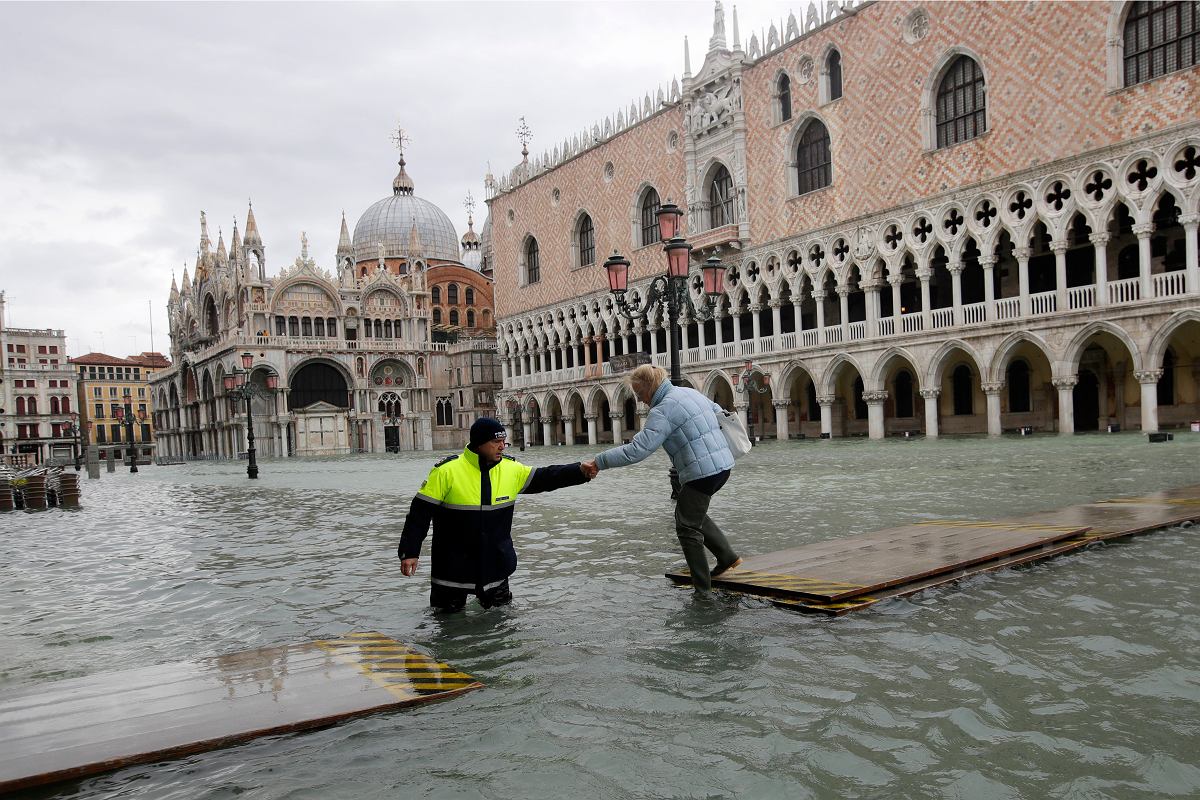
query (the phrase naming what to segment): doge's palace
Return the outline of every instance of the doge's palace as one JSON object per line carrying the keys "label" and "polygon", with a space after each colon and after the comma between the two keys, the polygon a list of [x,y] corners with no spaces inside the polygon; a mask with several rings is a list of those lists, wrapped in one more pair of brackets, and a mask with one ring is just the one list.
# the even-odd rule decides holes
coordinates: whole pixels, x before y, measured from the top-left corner
{"label": "doge's palace", "polygon": [[[493,230],[499,346],[508,419],[533,443],[614,441],[636,433],[645,414],[611,368],[613,356],[638,352],[667,367],[669,338],[662,312],[632,323],[616,311],[602,262],[614,249],[629,258],[631,296],[666,268],[653,214],[668,200],[686,209],[684,236],[693,247],[692,304],[681,325],[683,380],[744,417],[755,435],[772,437],[1074,431],[1181,427],[1200,419],[1200,270],[1196,260],[1200,212],[1200,6],[1193,3],[928,3],[907,1],[809,5],[802,17],[745,30],[716,2],[712,36],[694,73],[691,44],[685,41],[683,80],[657,90],[487,183]],[[723,286],[710,316],[700,287],[699,264],[714,255],[724,264]],[[749,391],[735,379],[748,372],[768,391]]]}

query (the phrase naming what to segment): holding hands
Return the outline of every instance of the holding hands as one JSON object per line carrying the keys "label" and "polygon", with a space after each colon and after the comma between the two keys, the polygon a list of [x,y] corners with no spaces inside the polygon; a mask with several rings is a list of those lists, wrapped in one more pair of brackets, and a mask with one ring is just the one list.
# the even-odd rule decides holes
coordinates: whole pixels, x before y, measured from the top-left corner
{"label": "holding hands", "polygon": [[592,480],[598,475],[599,469],[594,459],[590,461],[581,462],[581,470],[589,482]]}

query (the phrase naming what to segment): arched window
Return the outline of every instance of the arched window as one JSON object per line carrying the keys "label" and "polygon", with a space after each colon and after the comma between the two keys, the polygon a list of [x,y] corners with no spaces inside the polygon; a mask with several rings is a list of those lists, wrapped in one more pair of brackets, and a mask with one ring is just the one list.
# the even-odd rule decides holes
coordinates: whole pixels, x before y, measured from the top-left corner
{"label": "arched window", "polygon": [[538,244],[535,238],[530,237],[525,248],[525,260],[526,284],[531,284],[539,282],[540,278],[540,270],[539,251]]}
{"label": "arched window", "polygon": [[16,399],[16,413],[18,416],[26,414],[26,405],[25,398],[18,396]]}
{"label": "arched window", "polygon": [[459,313],[457,309],[451,309],[449,313],[449,324],[456,327],[459,323]]}
{"label": "arched window", "polygon": [[459,301],[458,294],[458,285],[452,283],[447,288],[447,304],[452,305],[457,305]]}
{"label": "arched window", "polygon": [[475,328],[475,313],[473,309],[468,309],[467,314],[467,328]]}
{"label": "arched window", "polygon": [[35,415],[39,413],[38,410],[37,397],[28,397],[27,400],[27,413],[30,415]]}
{"label": "arched window", "polygon": [[472,287],[468,286],[465,290],[465,304],[468,306],[473,306],[475,302],[474,291]]}
{"label": "arched window", "polygon": [[945,72],[938,88],[936,99],[936,147],[942,148],[975,138],[986,131],[986,120],[985,83],[982,71],[972,57],[960,55]]}
{"label": "arched window", "polygon": [[392,320],[384,320],[383,330],[384,334],[384,338],[389,339],[393,338],[393,333]]}
{"label": "arched window", "polygon": [[952,372],[953,396],[953,414],[958,415],[973,415],[973,398],[972,375],[969,367],[965,365],[960,365]]}
{"label": "arched window", "polygon": [[1006,382],[1008,389],[1008,409],[1010,413],[1023,413],[1031,411],[1030,382],[1030,369],[1027,363],[1023,361],[1014,361],[1006,370]]}
{"label": "arched window", "polygon": [[301,318],[301,326],[302,336],[307,337],[311,337],[313,334],[312,323],[312,319],[308,316]]}
{"label": "arched window", "polygon": [[776,88],[779,106],[779,122],[790,120],[792,116],[792,103],[790,83],[790,77],[786,74],[781,74],[778,80]]}
{"label": "arched window", "polygon": [[735,222],[734,211],[734,190],[732,178],[727,168],[722,165],[717,170],[710,181],[708,195],[710,207],[710,228],[717,228]]}
{"label": "arched window", "polygon": [[50,411],[51,415],[56,415],[61,414],[59,404],[59,398],[55,396],[51,396],[49,401]]}
{"label": "arched window", "polygon": [[326,330],[327,336],[332,338],[337,336],[337,319],[332,317],[327,319]]}
{"label": "arched window", "polygon": [[1188,2],[1134,2],[1124,23],[1124,86],[1132,86],[1200,63],[1200,4]]}
{"label": "arched window", "polygon": [[826,103],[842,97],[842,66],[840,52],[835,49],[828,54],[825,65],[826,97]]}
{"label": "arched window", "polygon": [[442,320],[442,314],[440,308],[434,308],[432,314],[432,320],[435,325],[441,324]]}
{"label": "arched window", "polygon": [[71,414],[71,403],[69,397],[64,396],[61,400],[61,414]]}
{"label": "arched window", "polygon": [[1175,377],[1176,357],[1173,350],[1168,349],[1164,355],[1161,366],[1162,374],[1157,383],[1157,403],[1161,406],[1175,406]]}
{"label": "arched window", "polygon": [[316,317],[313,321],[315,336],[324,338],[325,334],[325,324],[324,318]]}
{"label": "arched window", "polygon": [[374,338],[378,339],[383,338],[383,328],[382,321],[378,319],[374,319]]}
{"label": "arched window", "polygon": [[797,183],[797,194],[803,194],[831,185],[831,157],[830,138],[826,127],[818,120],[813,119],[806,127],[797,146],[796,155]]}
{"label": "arched window", "polygon": [[300,327],[299,318],[295,316],[288,317],[288,328],[289,336],[294,337],[300,337]]}
{"label": "arched window", "polygon": [[440,286],[434,286],[431,290],[431,303],[434,305],[441,305],[441,290]]}
{"label": "arched window", "polygon": [[595,263],[595,246],[593,222],[589,214],[584,214],[580,220],[576,240],[578,251],[578,266],[589,266]]}
{"label": "arched window", "polygon": [[640,245],[645,246],[656,243],[660,241],[660,235],[657,217],[657,213],[661,205],[659,196],[655,188],[651,187],[645,191],[640,204],[640,226],[641,230]]}
{"label": "arched window", "polygon": [[437,398],[436,415],[436,424],[439,426],[446,426],[453,425],[453,411],[450,398],[446,397]]}
{"label": "arched window", "polygon": [[895,416],[899,418],[910,418],[914,416],[913,390],[913,379],[911,373],[907,370],[901,370],[897,375],[894,382],[895,402]]}

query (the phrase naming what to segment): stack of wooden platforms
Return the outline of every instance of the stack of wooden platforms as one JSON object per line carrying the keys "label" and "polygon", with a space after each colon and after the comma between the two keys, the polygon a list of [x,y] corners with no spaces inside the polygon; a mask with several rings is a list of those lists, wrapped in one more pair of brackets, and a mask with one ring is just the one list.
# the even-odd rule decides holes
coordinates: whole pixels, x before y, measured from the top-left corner
{"label": "stack of wooden platforms", "polygon": [[[906,595],[984,572],[1020,565],[1076,550],[1094,542],[1137,534],[1200,520],[1200,485],[1138,497],[1120,498],[995,521],[938,520],[879,531],[747,558],[741,567],[713,580],[714,587],[769,598],[774,604],[807,612],[838,615],[865,608],[885,599]],[[690,584],[687,570],[666,574],[673,582]]]}
{"label": "stack of wooden platforms", "polygon": [[168,664],[82,678],[0,695],[0,792],[77,778],[129,765],[192,754],[263,736],[326,726],[355,716],[453,696],[482,686],[470,676],[383,635],[357,632],[338,639],[267,648],[196,661]]}

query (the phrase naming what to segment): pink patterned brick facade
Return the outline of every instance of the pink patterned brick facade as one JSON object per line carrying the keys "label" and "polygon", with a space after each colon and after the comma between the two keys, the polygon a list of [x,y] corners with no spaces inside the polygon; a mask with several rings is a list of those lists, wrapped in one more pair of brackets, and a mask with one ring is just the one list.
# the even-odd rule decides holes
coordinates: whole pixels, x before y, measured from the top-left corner
{"label": "pink patterned brick facade", "polygon": [[[840,17],[743,68],[741,78],[746,126],[746,194],[750,248],[874,214],[939,195],[1200,119],[1200,70],[1192,68],[1125,89],[1111,90],[1109,37],[1128,4],[1099,2],[979,3],[879,2]],[[685,197],[686,172],[683,106],[677,104],[558,167],[491,200],[496,273],[496,308],[500,320],[606,289],[602,260],[615,247],[632,259],[631,280],[663,270],[660,248],[635,249],[636,201],[643,185],[653,184],[664,199]],[[975,57],[987,79],[987,132],[975,139],[940,150],[925,149],[921,126],[932,124],[921,112],[944,66],[959,51]],[[797,137],[812,115],[823,121],[830,133],[833,162],[832,185],[800,197],[788,183]],[[573,270],[571,239],[579,210],[591,213],[596,230],[596,260],[594,266]],[[819,105],[820,67],[831,45],[842,53],[844,97]],[[541,281],[533,286],[519,287],[520,252],[527,235],[536,236],[541,250]],[[784,69],[792,79],[793,119],[777,125],[773,84]],[[905,24],[918,9],[928,14],[928,33],[909,44]],[[803,83],[798,66],[806,55],[816,64],[810,81]],[[680,132],[680,147],[668,153],[669,132]],[[606,162],[616,167],[612,181],[603,179]],[[550,197],[555,187],[562,195],[556,207]]]}

